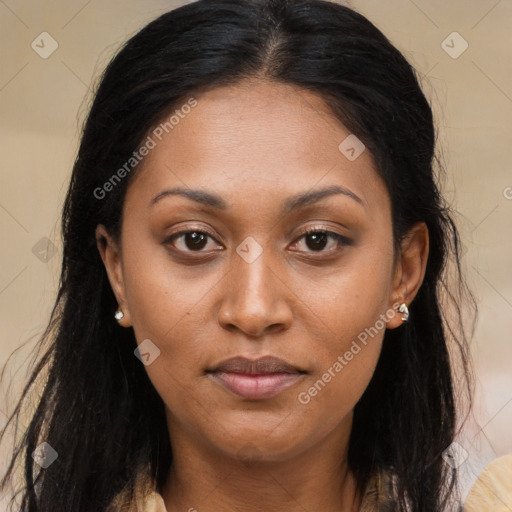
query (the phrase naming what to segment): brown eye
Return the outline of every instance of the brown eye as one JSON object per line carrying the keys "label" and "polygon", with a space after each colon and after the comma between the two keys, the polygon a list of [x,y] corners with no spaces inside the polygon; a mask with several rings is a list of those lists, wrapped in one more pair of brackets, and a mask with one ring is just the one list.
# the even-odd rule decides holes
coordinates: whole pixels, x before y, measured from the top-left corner
{"label": "brown eye", "polygon": [[314,233],[310,233],[305,236],[306,244],[308,248],[314,251],[320,250],[320,251],[324,249],[327,244],[329,236],[323,232],[318,232]]}
{"label": "brown eye", "polygon": [[[295,242],[295,246],[299,245],[302,240],[304,241],[303,246],[305,245],[307,250],[304,252],[310,252],[327,253],[339,250],[340,246],[346,245],[350,245],[351,240],[337,233],[323,229],[311,229],[303,233],[299,239]],[[328,241],[332,241],[330,245]],[[328,250],[324,250],[327,246]]]}
{"label": "brown eye", "polygon": [[200,250],[204,248],[207,242],[208,235],[203,233],[193,231],[195,232],[190,232],[184,235],[184,242],[186,247],[192,250]]}
{"label": "brown eye", "polygon": [[[216,241],[210,234],[203,231],[195,230],[190,230],[186,231],[182,231],[169,236],[164,242],[164,244],[170,244],[178,250],[186,252],[206,252],[202,250],[208,245],[209,239]],[[213,248],[222,249],[222,247],[217,243],[215,243]]]}

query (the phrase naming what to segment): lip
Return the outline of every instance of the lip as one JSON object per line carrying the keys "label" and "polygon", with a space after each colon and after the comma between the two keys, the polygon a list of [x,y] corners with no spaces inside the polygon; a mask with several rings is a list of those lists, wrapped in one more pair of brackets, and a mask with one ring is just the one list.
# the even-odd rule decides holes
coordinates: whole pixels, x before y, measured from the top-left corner
{"label": "lip", "polygon": [[217,382],[230,391],[245,399],[252,400],[259,400],[273,397],[291,386],[299,380],[303,375],[302,373],[280,373],[260,375],[253,375],[237,373],[217,372],[213,372],[208,374]]}
{"label": "lip", "polygon": [[288,363],[282,359],[268,355],[255,359],[251,359],[239,356],[228,359],[211,368],[207,369],[207,373],[212,372],[218,372],[235,373],[253,375],[260,375],[282,373],[294,374],[295,373],[306,373],[305,371]]}
{"label": "lip", "polygon": [[258,359],[253,360],[242,357],[235,357],[222,362],[206,372],[214,381],[233,393],[245,399],[254,400],[259,400],[273,397],[296,383],[306,372],[292,365],[281,359],[271,356],[265,356]]}

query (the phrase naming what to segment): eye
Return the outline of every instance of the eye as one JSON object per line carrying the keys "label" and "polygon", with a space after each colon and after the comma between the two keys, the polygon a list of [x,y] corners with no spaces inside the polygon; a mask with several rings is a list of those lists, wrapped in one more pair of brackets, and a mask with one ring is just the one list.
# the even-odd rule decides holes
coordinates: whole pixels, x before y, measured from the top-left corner
{"label": "eye", "polygon": [[[339,250],[341,244],[344,245],[350,245],[351,240],[335,232],[319,228],[307,229],[294,244],[296,246],[302,244],[299,242],[303,241],[302,246],[306,246],[309,250],[304,251],[306,252],[313,252],[330,253]],[[331,242],[329,245],[329,239]],[[323,250],[326,248],[327,246],[327,250]]]}
{"label": "eye", "polygon": [[164,240],[164,244],[170,244],[178,250],[185,252],[208,252],[203,250],[208,244],[208,239],[214,240],[210,248],[220,250],[224,247],[218,244],[218,243],[212,235],[205,231],[191,229],[178,232],[171,235]]}
{"label": "eye", "polygon": [[[303,252],[311,252],[328,253],[335,252],[340,249],[340,245],[349,245],[351,241],[346,237],[335,232],[319,228],[307,229],[292,245],[293,250],[304,251],[300,247],[305,245],[308,250]],[[203,230],[190,229],[177,232],[167,237],[163,243],[172,245],[177,250],[183,252],[208,252],[208,244],[210,239],[211,250],[222,250],[225,248],[217,242],[213,235]],[[299,249],[296,249],[298,245]]]}

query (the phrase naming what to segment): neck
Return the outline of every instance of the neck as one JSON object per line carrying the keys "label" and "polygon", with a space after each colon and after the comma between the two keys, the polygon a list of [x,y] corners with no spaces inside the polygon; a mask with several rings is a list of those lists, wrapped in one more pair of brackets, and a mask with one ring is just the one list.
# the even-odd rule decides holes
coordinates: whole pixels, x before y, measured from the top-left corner
{"label": "neck", "polygon": [[[263,510],[278,510],[282,512],[295,512],[299,510],[321,510],[325,512],[358,512],[361,501],[355,479],[347,464],[347,450],[351,419],[333,430],[319,443],[288,457],[282,457],[278,460],[270,460],[260,454],[259,461],[248,456],[235,458],[191,437],[189,433],[176,428],[170,429],[173,452],[173,460],[162,495],[168,512],[198,511],[219,512],[227,510],[242,510],[246,512],[255,512]],[[244,453],[252,451],[248,447]],[[254,446],[253,451],[258,451]]]}

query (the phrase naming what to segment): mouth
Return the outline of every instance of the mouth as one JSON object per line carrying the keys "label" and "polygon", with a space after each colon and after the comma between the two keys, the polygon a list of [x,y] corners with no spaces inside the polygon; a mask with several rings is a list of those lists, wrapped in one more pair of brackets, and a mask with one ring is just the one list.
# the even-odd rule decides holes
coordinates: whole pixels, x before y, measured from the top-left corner
{"label": "mouth", "polygon": [[206,373],[217,383],[225,389],[238,396],[248,400],[259,400],[273,397],[296,383],[307,372],[293,366],[278,358],[266,356],[255,360],[240,357],[236,357],[223,362],[215,367],[207,370]]}

